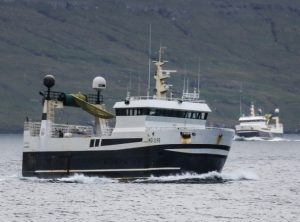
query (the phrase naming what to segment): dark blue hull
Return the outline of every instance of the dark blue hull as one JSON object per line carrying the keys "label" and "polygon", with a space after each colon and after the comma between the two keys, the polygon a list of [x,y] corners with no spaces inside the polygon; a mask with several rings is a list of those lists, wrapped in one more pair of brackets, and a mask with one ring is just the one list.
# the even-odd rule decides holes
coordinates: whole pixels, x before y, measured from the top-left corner
{"label": "dark blue hull", "polygon": [[269,138],[278,137],[282,137],[282,134],[277,133],[277,134],[269,132],[256,131],[252,130],[254,131],[237,131],[236,134],[240,137],[248,138],[253,137]]}
{"label": "dark blue hull", "polygon": [[247,138],[252,137],[259,137],[259,132],[257,131],[241,131],[237,132],[237,134],[238,136]]}
{"label": "dark blue hull", "polygon": [[168,151],[167,149],[182,149],[212,150],[228,152],[230,148],[229,146],[205,144],[178,144],[174,145],[162,145],[111,151],[84,151],[40,152],[23,152],[23,163],[22,172],[23,176],[33,176],[45,178],[65,177],[77,173],[93,176],[100,176],[120,178],[141,177],[158,176],[185,173],[185,172],[204,173],[215,171],[221,172],[226,160],[227,155],[216,154],[201,152],[203,153],[189,153]]}

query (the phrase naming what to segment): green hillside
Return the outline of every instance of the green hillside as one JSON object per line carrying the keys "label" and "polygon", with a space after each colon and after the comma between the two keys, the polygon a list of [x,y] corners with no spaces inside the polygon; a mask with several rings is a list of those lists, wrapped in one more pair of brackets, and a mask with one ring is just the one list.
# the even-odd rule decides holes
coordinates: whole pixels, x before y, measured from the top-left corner
{"label": "green hillside", "polygon": [[[87,0],[83,1],[75,0],[0,0],[0,131],[18,131],[22,129],[25,117],[39,120],[41,113],[41,99],[37,92],[43,90],[42,81],[44,74],[55,74],[57,84],[54,89],[69,92],[92,92],[91,83],[94,76],[101,75],[106,78],[108,87],[104,94],[107,106],[111,107],[116,100],[123,99],[131,78],[131,94],[146,94],[148,70],[149,23],[152,27],[152,57],[157,58],[157,50],[160,44],[167,47],[164,56],[169,61],[168,68],[178,70],[171,80],[174,86],[174,92],[181,92],[184,75],[189,79],[191,89],[197,79],[198,65],[200,58],[201,72],[201,97],[207,100],[214,112],[210,117],[210,125],[234,126],[239,115],[239,86],[243,84],[243,109],[247,112],[251,101],[268,112],[278,106],[286,130],[291,131],[299,129],[300,105],[300,2],[277,0],[205,0],[201,1],[195,0]],[[76,110],[73,118],[63,112],[64,120],[70,121],[89,122],[91,118],[87,115],[79,116]]]}

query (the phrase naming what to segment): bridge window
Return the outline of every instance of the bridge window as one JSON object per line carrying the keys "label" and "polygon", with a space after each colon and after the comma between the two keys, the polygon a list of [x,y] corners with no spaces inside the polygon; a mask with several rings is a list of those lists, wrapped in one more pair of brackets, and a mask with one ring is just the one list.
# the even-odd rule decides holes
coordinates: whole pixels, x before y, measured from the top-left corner
{"label": "bridge window", "polygon": [[126,109],[116,109],[116,115],[119,116],[125,116],[126,114]]}
{"label": "bridge window", "polygon": [[89,147],[94,147],[94,143],[95,141],[96,140],[92,139],[90,141]]}
{"label": "bridge window", "polygon": [[117,109],[116,110],[116,116],[130,116],[145,115],[156,116],[175,117],[180,118],[197,119],[206,120],[207,118],[208,113],[204,112],[185,111],[177,110],[162,109],[146,108],[119,108]]}

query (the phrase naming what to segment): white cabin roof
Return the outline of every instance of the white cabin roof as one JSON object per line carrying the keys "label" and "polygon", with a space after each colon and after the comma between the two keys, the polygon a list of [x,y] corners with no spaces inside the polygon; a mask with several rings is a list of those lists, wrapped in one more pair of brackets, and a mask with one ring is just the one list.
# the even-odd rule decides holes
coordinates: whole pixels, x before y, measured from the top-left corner
{"label": "white cabin roof", "polygon": [[244,116],[246,117],[241,117],[240,116],[239,121],[246,121],[244,122],[249,121],[264,121],[267,119],[263,116]]}
{"label": "white cabin roof", "polygon": [[151,108],[182,110],[192,111],[211,112],[211,110],[208,105],[204,102],[194,102],[186,101],[170,100],[150,99],[131,99],[127,101],[129,101],[129,104],[125,104],[125,102],[124,101],[120,102],[116,102],[114,106],[113,107],[114,109],[121,108]]}

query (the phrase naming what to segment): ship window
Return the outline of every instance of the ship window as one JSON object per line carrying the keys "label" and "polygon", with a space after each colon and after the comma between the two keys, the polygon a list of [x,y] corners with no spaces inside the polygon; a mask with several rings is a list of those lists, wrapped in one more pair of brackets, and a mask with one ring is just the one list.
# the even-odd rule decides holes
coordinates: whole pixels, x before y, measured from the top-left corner
{"label": "ship window", "polygon": [[192,113],[190,112],[186,112],[186,114],[185,118],[192,118]]}
{"label": "ship window", "polygon": [[193,112],[190,113],[190,118],[193,119],[195,118],[195,113]]}
{"label": "ship window", "polygon": [[170,112],[170,116],[173,117],[178,117],[178,113],[180,115],[178,111],[174,110],[171,110]]}
{"label": "ship window", "polygon": [[193,112],[191,114],[191,118],[193,119],[197,119],[197,114],[199,113]]}
{"label": "ship window", "polygon": [[121,108],[119,108],[115,110],[116,114],[116,116],[128,116],[143,115],[154,115],[155,111],[153,108],[152,113],[153,114],[150,114],[150,109],[146,108],[129,108],[125,109]]}
{"label": "ship window", "polygon": [[158,116],[163,116],[163,110],[159,109],[156,109],[155,112],[155,114],[153,115]]}
{"label": "ship window", "polygon": [[145,115],[158,116],[175,117],[182,118],[197,119],[206,120],[207,118],[208,113],[204,112],[181,111],[180,110],[158,109],[151,108],[153,109],[147,108],[126,108],[128,109],[123,108],[119,108],[117,109],[116,110],[116,115],[119,116],[126,116]]}
{"label": "ship window", "polygon": [[136,114],[136,110],[134,109],[130,109],[130,115],[133,116]]}
{"label": "ship window", "polygon": [[209,113],[205,113],[205,116],[204,118],[206,121],[208,114]]}
{"label": "ship window", "polygon": [[136,115],[142,115],[143,113],[143,109],[139,108],[138,107]]}
{"label": "ship window", "polygon": [[143,115],[149,115],[150,113],[150,109],[144,108],[143,111]]}
{"label": "ship window", "polygon": [[126,114],[126,109],[116,109],[116,115],[119,116],[125,116]]}
{"label": "ship window", "polygon": [[208,115],[208,113],[201,113],[201,118],[202,120],[206,120]]}
{"label": "ship window", "polygon": [[263,120],[244,120],[238,121],[242,123],[255,122],[265,122],[265,120],[261,119]]}
{"label": "ship window", "polygon": [[95,147],[98,147],[99,145],[100,139],[96,139],[95,143]]}
{"label": "ship window", "polygon": [[94,143],[95,141],[96,140],[92,139],[91,138],[89,147],[94,147]]}
{"label": "ship window", "polygon": [[167,116],[174,117],[175,117],[175,111],[173,110],[167,110]]}
{"label": "ship window", "polygon": [[150,115],[155,115],[155,109],[150,109],[149,114]]}
{"label": "ship window", "polygon": [[144,109],[143,114],[144,115],[161,116],[172,117],[185,118],[196,119],[200,119],[205,120],[207,117],[207,113],[197,112],[192,112],[175,110],[161,109]]}
{"label": "ship window", "polygon": [[173,117],[178,117],[178,115],[180,115],[178,111],[174,110],[172,110],[171,115]]}
{"label": "ship window", "polygon": [[197,119],[198,113],[196,112],[192,112],[192,114],[191,118],[193,119]]}
{"label": "ship window", "polygon": [[165,110],[165,112],[166,116],[173,117],[174,117],[175,113],[174,110]]}
{"label": "ship window", "polygon": [[126,109],[126,115],[129,116],[130,116],[131,112],[131,110],[130,109]]}

